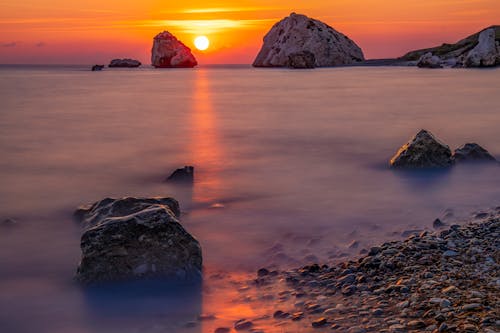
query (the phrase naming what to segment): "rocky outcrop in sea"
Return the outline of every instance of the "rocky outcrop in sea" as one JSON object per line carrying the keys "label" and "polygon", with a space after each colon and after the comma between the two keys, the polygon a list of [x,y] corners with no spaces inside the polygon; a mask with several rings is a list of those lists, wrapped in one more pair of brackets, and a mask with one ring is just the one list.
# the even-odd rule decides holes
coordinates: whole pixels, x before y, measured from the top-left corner
{"label": "rocky outcrop in sea", "polygon": [[140,61],[132,59],[124,58],[126,59],[113,59],[108,66],[108,67],[113,68],[113,67],[118,68],[134,68],[138,67],[142,65]]}
{"label": "rocky outcrop in sea", "polygon": [[201,244],[182,227],[178,220],[180,213],[178,202],[172,198],[135,198],[129,197],[120,199],[107,198],[87,207],[81,207],[75,213],[75,218],[82,223],[84,230],[81,239],[82,258],[76,273],[76,279],[84,284],[90,284],[114,281],[122,281],[149,278],[163,278],[177,281],[188,282],[199,281],[201,276],[202,260]]}
{"label": "rocky outcrop in sea", "polygon": [[191,68],[197,66],[197,62],[194,56],[191,52],[191,50],[173,35],[167,31],[165,31],[155,36],[153,42],[151,60],[152,65],[157,68]]}
{"label": "rocky outcrop in sea", "polygon": [[360,47],[353,41],[346,36],[321,21],[313,19],[303,15],[293,13],[274,25],[269,32],[265,35],[263,45],[253,64],[256,67],[284,67],[311,68],[311,61],[312,57],[308,54],[314,55],[314,67],[324,67],[353,64],[364,60],[364,56]]}
{"label": "rocky outcrop in sea", "polygon": [[420,67],[434,68],[449,67],[491,67],[500,65],[500,26],[492,26],[466,38],[454,44],[444,44],[440,46],[427,49],[412,51],[403,56],[398,60],[407,61],[412,61]]}

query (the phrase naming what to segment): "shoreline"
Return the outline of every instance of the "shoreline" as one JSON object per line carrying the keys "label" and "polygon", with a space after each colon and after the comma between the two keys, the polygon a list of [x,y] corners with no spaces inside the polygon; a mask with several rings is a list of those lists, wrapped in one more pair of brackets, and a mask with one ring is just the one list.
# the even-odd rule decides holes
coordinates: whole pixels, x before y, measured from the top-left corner
{"label": "shoreline", "polygon": [[470,219],[463,225],[436,225],[437,230],[433,232],[425,231],[418,235],[412,235],[404,240],[387,242],[371,248],[368,253],[355,260],[349,260],[334,265],[316,264],[279,272],[263,268],[258,271],[255,279],[238,285],[240,301],[261,310],[253,317],[232,318],[233,325],[218,328],[255,332],[311,332],[328,331],[357,333],[370,332],[475,332],[495,333],[500,329],[500,238],[500,206]]}

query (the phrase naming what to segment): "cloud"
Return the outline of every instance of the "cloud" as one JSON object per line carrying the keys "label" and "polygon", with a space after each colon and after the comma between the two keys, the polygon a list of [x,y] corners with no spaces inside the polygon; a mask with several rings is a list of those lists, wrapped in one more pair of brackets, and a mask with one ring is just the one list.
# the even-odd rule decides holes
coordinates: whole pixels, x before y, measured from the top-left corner
{"label": "cloud", "polygon": [[7,42],[5,43],[1,43],[0,46],[3,47],[16,47],[18,45],[17,42]]}
{"label": "cloud", "polygon": [[153,20],[142,23],[146,26],[157,26],[171,28],[184,33],[198,34],[201,33],[213,33],[230,29],[250,29],[262,26],[262,24],[275,21],[274,19],[243,20],[217,19],[210,19],[206,20]]}

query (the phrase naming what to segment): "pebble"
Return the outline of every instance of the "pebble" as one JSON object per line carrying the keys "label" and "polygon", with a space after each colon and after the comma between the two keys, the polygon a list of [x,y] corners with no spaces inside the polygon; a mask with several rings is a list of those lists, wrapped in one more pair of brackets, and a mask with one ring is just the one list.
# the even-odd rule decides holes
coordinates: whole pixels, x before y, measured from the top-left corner
{"label": "pebble", "polygon": [[237,321],[236,321],[234,325],[235,330],[247,330],[253,327],[253,322],[245,319],[241,319]]}
{"label": "pebble", "polygon": [[228,333],[232,330],[230,328],[226,327],[218,327],[220,328],[216,328],[214,331],[214,333]]}
{"label": "pebble", "polygon": [[327,319],[323,317],[320,318],[316,320],[311,323],[312,327],[317,328],[325,326],[327,323]]}

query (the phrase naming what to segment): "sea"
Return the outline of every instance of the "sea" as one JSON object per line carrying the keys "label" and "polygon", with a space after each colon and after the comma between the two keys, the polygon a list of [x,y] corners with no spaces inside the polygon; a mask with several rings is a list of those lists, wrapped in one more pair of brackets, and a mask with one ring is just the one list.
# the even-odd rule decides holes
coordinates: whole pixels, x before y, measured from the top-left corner
{"label": "sea", "polygon": [[[285,270],[311,263],[331,263],[358,258],[362,251],[382,242],[402,239],[410,234],[432,229],[436,217],[449,224],[459,223],[480,212],[500,205],[500,169],[498,164],[458,165],[447,170],[401,171],[389,169],[389,160],[419,129],[426,129],[454,149],[468,142],[477,142],[500,161],[500,69],[420,69],[413,67],[345,67],[308,70],[257,69],[247,65],[203,66],[192,69],[107,69],[93,73],[88,66],[41,66],[1,65],[0,76],[0,331],[6,333],[29,332],[47,333],[180,332],[213,332],[215,327],[257,314],[257,307],[272,306],[272,302],[251,303],[239,298],[242,280],[251,279],[260,267]],[[202,285],[177,288],[153,284],[123,287],[83,288],[73,280],[80,257],[81,226],[73,220],[72,213],[78,207],[107,197],[128,197],[172,196],[180,201],[182,226],[200,241],[203,251],[204,279]],[[194,186],[179,186],[164,181],[173,170],[191,164],[195,169]],[[213,313],[221,322],[196,320],[202,313]]]}

